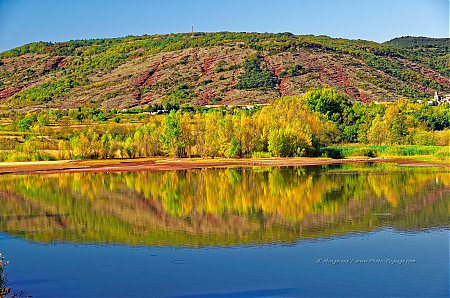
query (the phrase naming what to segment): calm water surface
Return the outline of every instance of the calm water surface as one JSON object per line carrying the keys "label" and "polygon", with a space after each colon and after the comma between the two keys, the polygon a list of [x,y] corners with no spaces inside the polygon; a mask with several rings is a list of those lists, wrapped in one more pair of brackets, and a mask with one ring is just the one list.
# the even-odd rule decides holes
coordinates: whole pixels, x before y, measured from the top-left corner
{"label": "calm water surface", "polygon": [[16,290],[23,290],[34,296],[155,296],[159,297],[184,296],[226,297],[269,296],[408,296],[447,297],[449,292],[449,226],[450,177],[448,169],[400,167],[390,164],[314,167],[257,168],[249,169],[207,169],[161,172],[53,174],[49,175],[0,175],[0,250],[11,262],[7,270],[9,284]]}

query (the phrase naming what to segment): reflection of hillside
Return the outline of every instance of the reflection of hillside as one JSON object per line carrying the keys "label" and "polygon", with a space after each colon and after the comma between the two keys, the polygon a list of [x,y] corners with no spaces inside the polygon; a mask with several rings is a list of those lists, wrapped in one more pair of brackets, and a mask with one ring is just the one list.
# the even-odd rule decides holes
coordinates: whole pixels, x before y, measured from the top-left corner
{"label": "reflection of hillside", "polygon": [[446,225],[448,218],[448,200],[450,196],[450,178],[447,172],[392,168],[357,171],[321,171],[317,168],[307,170],[303,168],[264,168],[260,169],[216,169],[166,172],[101,173],[7,176],[0,177],[0,228],[4,231],[40,241],[109,242],[154,245],[228,245],[239,243],[291,242],[299,239],[338,235],[354,231],[367,231],[384,225],[409,229]]}

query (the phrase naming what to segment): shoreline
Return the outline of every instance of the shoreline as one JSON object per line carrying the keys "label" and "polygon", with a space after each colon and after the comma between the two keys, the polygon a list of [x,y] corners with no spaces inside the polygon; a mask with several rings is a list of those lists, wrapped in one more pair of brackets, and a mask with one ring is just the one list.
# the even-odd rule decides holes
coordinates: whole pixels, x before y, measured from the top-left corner
{"label": "shoreline", "polygon": [[187,170],[191,169],[212,168],[225,168],[269,166],[308,166],[323,165],[365,163],[396,163],[403,166],[441,167],[450,168],[450,164],[445,161],[440,163],[425,161],[415,160],[411,158],[398,157],[386,158],[353,158],[345,159],[311,158],[306,157],[300,158],[260,158],[256,159],[250,158],[236,159],[218,158],[214,159],[210,158],[176,158],[158,157],[156,158],[129,159],[87,160],[38,161],[34,162],[8,162],[0,163],[0,175],[5,174],[42,174],[65,173],[96,172],[117,172],[150,171]]}

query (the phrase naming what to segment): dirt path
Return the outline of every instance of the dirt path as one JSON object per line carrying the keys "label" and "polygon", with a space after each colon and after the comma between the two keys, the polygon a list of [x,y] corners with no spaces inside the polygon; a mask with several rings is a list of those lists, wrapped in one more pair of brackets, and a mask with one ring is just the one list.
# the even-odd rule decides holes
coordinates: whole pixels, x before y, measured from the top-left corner
{"label": "dirt path", "polygon": [[39,162],[10,162],[0,163],[0,174],[4,174],[13,173],[20,174],[41,173],[39,174],[52,173],[89,172],[115,172],[148,171],[183,170],[201,168],[219,168],[242,167],[269,166],[302,166],[321,165],[378,162],[384,162],[397,163],[403,166],[419,166],[450,167],[449,163],[432,163],[398,158],[377,158],[345,159],[302,158],[278,158],[256,159],[204,159],[200,158],[182,159],[160,158],[150,158],[152,159],[114,160],[53,161]]}

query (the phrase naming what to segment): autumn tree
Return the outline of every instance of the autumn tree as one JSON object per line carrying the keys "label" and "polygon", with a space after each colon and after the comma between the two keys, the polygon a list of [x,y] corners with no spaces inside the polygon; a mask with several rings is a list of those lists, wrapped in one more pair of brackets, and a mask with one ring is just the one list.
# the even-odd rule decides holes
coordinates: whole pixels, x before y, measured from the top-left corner
{"label": "autumn tree", "polygon": [[373,121],[368,131],[367,132],[367,139],[369,143],[377,145],[384,145],[389,144],[390,140],[390,129],[388,123],[385,121],[383,121],[380,115],[377,115]]}

